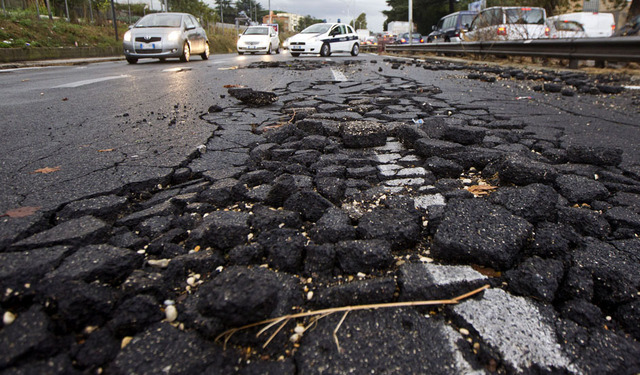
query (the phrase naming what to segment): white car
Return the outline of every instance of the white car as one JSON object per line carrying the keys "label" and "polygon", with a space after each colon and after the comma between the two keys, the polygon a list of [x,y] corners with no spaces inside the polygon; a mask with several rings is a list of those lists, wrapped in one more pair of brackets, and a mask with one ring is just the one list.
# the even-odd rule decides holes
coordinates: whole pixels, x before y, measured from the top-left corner
{"label": "white car", "polygon": [[280,43],[278,34],[272,26],[262,25],[264,26],[250,26],[241,34],[239,36],[237,43],[237,50],[238,54],[242,55],[245,53],[251,53],[266,52],[266,54],[271,54],[272,52],[279,53],[280,51]]}
{"label": "white car", "polygon": [[359,39],[357,34],[350,25],[338,23],[319,23],[310,26],[289,39],[289,51],[293,57],[297,57],[301,54],[318,54],[325,57],[337,52],[345,52],[357,57],[359,53]]}
{"label": "white car", "polygon": [[563,20],[559,20],[551,18],[548,18],[546,23],[549,28],[549,38],[555,39],[578,38],[585,38],[586,36],[584,29],[580,23],[573,21]]}
{"label": "white car", "polygon": [[544,8],[536,7],[491,7],[483,10],[474,18],[467,32],[461,36],[464,41],[512,40],[523,40],[545,38],[549,37],[549,29],[545,23],[546,19],[546,13]]}
{"label": "white car", "polygon": [[562,21],[573,21],[579,23],[583,28],[586,37],[611,37],[615,32],[616,27],[614,17],[612,13],[584,12],[578,12],[574,13],[564,14],[549,18]]}

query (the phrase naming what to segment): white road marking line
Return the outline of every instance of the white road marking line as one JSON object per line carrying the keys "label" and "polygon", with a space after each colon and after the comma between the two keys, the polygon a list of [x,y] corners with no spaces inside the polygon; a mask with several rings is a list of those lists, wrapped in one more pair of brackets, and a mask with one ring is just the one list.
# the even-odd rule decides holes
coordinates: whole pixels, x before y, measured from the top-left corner
{"label": "white road marking line", "polygon": [[177,68],[172,68],[164,69],[163,72],[174,72],[187,71],[192,70],[192,68],[188,68],[176,67]]}
{"label": "white road marking line", "polygon": [[93,79],[74,82],[57,86],[53,87],[56,88],[74,88],[82,86],[100,82],[105,81],[117,79],[127,78],[131,76],[129,75],[120,75],[118,76],[110,76]]}
{"label": "white road marking line", "polygon": [[333,69],[331,69],[332,73],[333,73],[334,81],[348,81],[347,77],[341,72]]}
{"label": "white road marking line", "polygon": [[11,72],[15,71],[28,70],[41,69],[44,67],[23,67],[19,68],[14,68],[4,69],[0,69],[0,73]]}

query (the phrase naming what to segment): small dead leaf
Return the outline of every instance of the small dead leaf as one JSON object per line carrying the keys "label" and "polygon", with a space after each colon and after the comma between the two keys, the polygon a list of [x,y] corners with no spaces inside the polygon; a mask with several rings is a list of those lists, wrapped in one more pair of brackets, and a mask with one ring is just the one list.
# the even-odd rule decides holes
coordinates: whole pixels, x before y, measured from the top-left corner
{"label": "small dead leaf", "polygon": [[26,206],[28,207],[21,207],[14,209],[8,211],[2,215],[0,216],[6,216],[12,218],[21,218],[25,217],[30,216],[36,213],[41,207],[30,206],[32,207]]}
{"label": "small dead leaf", "polygon": [[225,88],[242,88],[247,87],[243,85],[233,84],[229,84],[227,85],[222,86]]}
{"label": "small dead leaf", "polygon": [[266,131],[279,128],[285,125],[287,125],[283,123],[279,123],[281,124],[277,124],[264,127],[264,131]]}
{"label": "small dead leaf", "polygon": [[112,148],[110,149],[103,149],[97,151],[99,152],[112,152],[116,150]]}
{"label": "small dead leaf", "polygon": [[39,173],[46,174],[56,172],[60,170],[62,168],[59,166],[55,166],[57,167],[47,167],[38,169],[32,172],[33,173]]}
{"label": "small dead leaf", "polygon": [[233,67],[228,67],[218,68],[218,70],[237,70],[238,68],[238,66],[231,66]]}
{"label": "small dead leaf", "polygon": [[468,191],[475,195],[475,196],[488,195],[492,192],[499,188],[497,186],[487,185],[473,185],[468,188]]}
{"label": "small dead leaf", "polygon": [[68,98],[66,97],[61,100],[63,101],[68,101]]}
{"label": "small dead leaf", "polygon": [[27,82],[31,80],[29,79],[25,79],[21,80],[21,82]]}

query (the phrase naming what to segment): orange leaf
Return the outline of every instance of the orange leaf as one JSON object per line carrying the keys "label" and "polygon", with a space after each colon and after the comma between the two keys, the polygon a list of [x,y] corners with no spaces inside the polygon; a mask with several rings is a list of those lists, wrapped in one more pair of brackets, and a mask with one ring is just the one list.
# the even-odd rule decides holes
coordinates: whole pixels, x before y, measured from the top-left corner
{"label": "orange leaf", "polygon": [[5,214],[1,215],[2,216],[7,216],[11,218],[19,218],[26,217],[32,215],[40,209],[42,207],[21,207],[19,208],[13,209],[6,212]]}
{"label": "orange leaf", "polygon": [[112,152],[116,150],[112,148],[110,149],[103,149],[97,151],[99,152]]}
{"label": "orange leaf", "polygon": [[39,173],[46,174],[59,171],[62,168],[59,166],[55,166],[57,167],[47,167],[35,170],[31,173]]}
{"label": "orange leaf", "polygon": [[483,195],[487,195],[498,188],[497,186],[487,185],[473,185],[468,188],[468,191],[477,196]]}
{"label": "orange leaf", "polygon": [[222,87],[227,88],[243,88],[246,86],[235,84],[227,84],[229,85],[225,85]]}

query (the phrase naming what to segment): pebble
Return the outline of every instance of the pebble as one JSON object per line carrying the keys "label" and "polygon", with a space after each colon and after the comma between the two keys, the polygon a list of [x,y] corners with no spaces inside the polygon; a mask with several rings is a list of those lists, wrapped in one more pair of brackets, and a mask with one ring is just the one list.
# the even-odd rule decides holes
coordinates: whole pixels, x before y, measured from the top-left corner
{"label": "pebble", "polygon": [[166,321],[171,322],[175,321],[176,320],[178,316],[178,312],[175,306],[174,305],[170,305],[166,307],[165,311]]}
{"label": "pebble", "polygon": [[6,311],[3,316],[3,324],[6,326],[11,324],[15,321],[16,317],[16,315],[9,311]]}
{"label": "pebble", "polygon": [[460,328],[459,331],[462,335],[466,336],[470,333],[468,329],[464,328]]}
{"label": "pebble", "polygon": [[314,294],[313,291],[309,291],[307,294],[307,300],[311,300],[312,299]]}
{"label": "pebble", "polygon": [[297,343],[300,339],[301,337],[302,336],[296,333],[294,333],[294,334],[290,336],[290,341],[293,343]]}
{"label": "pebble", "polygon": [[127,336],[123,338],[121,342],[121,349],[123,349],[130,343],[133,338],[134,337],[128,336]]}
{"label": "pebble", "polygon": [[160,268],[164,268],[163,269],[168,267],[170,260],[171,259],[162,259],[158,260],[148,260],[148,264],[151,266]]}
{"label": "pebble", "polygon": [[297,334],[302,335],[305,331],[305,327],[303,325],[299,324],[294,328],[294,332]]}

